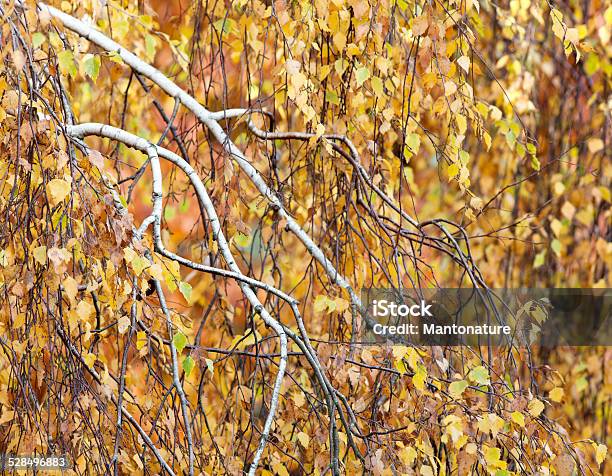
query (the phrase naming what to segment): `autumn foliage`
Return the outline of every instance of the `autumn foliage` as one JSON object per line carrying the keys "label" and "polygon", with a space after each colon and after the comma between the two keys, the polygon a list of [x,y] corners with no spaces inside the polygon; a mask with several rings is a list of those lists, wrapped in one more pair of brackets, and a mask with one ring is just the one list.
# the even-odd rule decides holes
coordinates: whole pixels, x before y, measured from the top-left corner
{"label": "autumn foliage", "polygon": [[226,474],[521,475],[611,474],[606,452],[612,438],[610,348],[454,348],[355,344],[355,336],[364,326],[359,290],[369,287],[564,287],[611,288],[612,6],[603,0],[552,2],[537,0],[259,1],[61,1],[0,1],[0,453],[70,455],[73,474]]}

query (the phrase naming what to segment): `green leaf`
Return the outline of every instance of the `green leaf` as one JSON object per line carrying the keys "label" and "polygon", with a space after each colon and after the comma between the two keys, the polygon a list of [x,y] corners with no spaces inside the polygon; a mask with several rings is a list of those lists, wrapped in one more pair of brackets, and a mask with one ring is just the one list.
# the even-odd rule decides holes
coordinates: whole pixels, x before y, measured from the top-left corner
{"label": "green leaf", "polygon": [[325,99],[329,102],[335,105],[339,105],[340,103],[339,98],[336,92],[332,91],[326,91],[325,95]]}
{"label": "green leaf", "polygon": [[132,268],[137,276],[141,276],[140,275],[144,269],[148,268],[150,266],[150,262],[145,258],[140,256],[136,256],[132,261],[131,264]]}
{"label": "green leaf", "polygon": [[584,63],[584,68],[586,73],[590,76],[591,76],[597,72],[600,68],[600,62],[599,57],[595,54],[593,53],[589,54],[589,55]]}
{"label": "green leaf", "polygon": [[546,252],[546,250],[542,250],[541,252],[536,255],[533,264],[534,268],[538,268],[542,266],[545,262]]}
{"label": "green leaf", "polygon": [[341,76],[344,72],[348,66],[349,64],[344,58],[340,58],[334,62],[334,67],[338,75]]}
{"label": "green leaf", "polygon": [[378,98],[381,100],[384,94],[384,88],[382,80],[378,77],[374,76],[371,80],[371,84],[373,91]]}
{"label": "green leaf", "polygon": [[86,54],[84,58],[84,68],[85,74],[91,78],[95,82],[99,74],[100,67],[101,63],[99,56],[91,54]]}
{"label": "green leaf", "polygon": [[409,148],[412,153],[416,155],[419,151],[420,147],[420,138],[418,134],[414,133],[410,133],[408,134],[407,134],[405,142],[406,142],[406,146]]}
{"label": "green leaf", "polygon": [[486,385],[490,384],[489,371],[483,366],[478,366],[473,369],[469,372],[468,378],[472,381],[480,385]]}
{"label": "green leaf", "polygon": [[152,35],[148,34],[145,37],[145,50],[147,59],[151,62],[155,59],[156,51],[156,37]]}
{"label": "green leaf", "polygon": [[191,356],[187,356],[183,361],[183,369],[185,372],[185,376],[189,376],[189,375],[195,366],[195,362],[193,358]]}
{"label": "green leaf", "polygon": [[356,76],[357,84],[360,88],[364,82],[370,77],[370,73],[367,67],[363,66],[356,70]]}
{"label": "green leaf", "polygon": [[468,386],[468,382],[464,380],[459,380],[461,381],[456,381],[451,383],[449,386],[449,392],[452,398],[456,399],[459,398],[464,391]]}
{"label": "green leaf", "polygon": [[179,287],[180,292],[181,292],[185,299],[188,303],[191,303],[192,290],[192,286],[188,283],[186,282],[180,282]]}
{"label": "green leaf", "polygon": [[63,50],[57,54],[60,71],[65,75],[69,75],[74,78],[77,73],[77,68],[75,63],[73,54],[71,50]]}
{"label": "green leaf", "polygon": [[251,243],[251,237],[248,235],[244,234],[240,232],[238,232],[231,238],[233,238],[233,242],[239,247],[243,249],[246,249]]}
{"label": "green leaf", "polygon": [[227,18],[223,17],[225,18],[220,19],[213,23],[214,28],[219,32],[223,31],[223,32],[227,34],[231,33],[234,27],[235,23],[231,18]]}
{"label": "green leaf", "polygon": [[551,243],[551,248],[555,254],[559,257],[561,256],[561,249],[562,247],[560,242],[558,239],[554,239]]}
{"label": "green leaf", "polygon": [[32,35],[32,44],[34,48],[38,48],[39,47],[43,44],[46,39],[46,37],[43,33],[39,32],[37,32]]}
{"label": "green leaf", "polygon": [[187,337],[181,332],[179,332],[174,335],[173,339],[173,343],[178,353],[181,353],[184,348],[186,347],[187,343]]}

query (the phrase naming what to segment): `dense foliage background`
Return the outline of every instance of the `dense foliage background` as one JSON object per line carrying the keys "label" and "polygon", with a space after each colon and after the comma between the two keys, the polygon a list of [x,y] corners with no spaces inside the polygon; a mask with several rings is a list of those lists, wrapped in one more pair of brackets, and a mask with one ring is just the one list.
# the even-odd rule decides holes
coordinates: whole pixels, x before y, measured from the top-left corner
{"label": "dense foliage background", "polygon": [[[155,67],[211,111],[246,109],[217,119],[228,139],[221,144],[209,125],[122,56],[122,50],[108,50],[35,1],[1,2],[0,121],[0,453],[70,454],[76,474],[238,474],[249,470],[259,444],[267,441],[257,474],[536,474],[606,474],[606,456],[611,437],[611,351],[605,348],[495,349],[351,345],[351,336],[363,326],[355,296],[362,287],[611,287],[610,180],[612,173],[612,6],[604,1],[475,0],[387,1],[108,1],[51,2],[56,8],[98,30]],[[265,312],[247,299],[237,280],[191,267],[160,253],[150,232],[139,241],[134,230],[151,214],[154,158],[112,139],[76,137],[69,126],[87,121],[108,124],[165,147],[189,161],[210,196],[236,264],[244,274],[294,297],[305,327],[299,328],[294,309],[276,294],[254,287]],[[162,161],[163,211],[160,236],[166,247],[190,262],[227,269],[211,216],[194,193],[189,177],[168,161]],[[267,313],[299,338],[288,342],[287,374],[281,375],[283,346],[262,314]],[[226,152],[230,139],[270,187],[271,197],[261,193],[235,154]],[[283,382],[275,414],[273,385],[277,374]],[[269,438],[260,438],[268,419],[272,424]],[[308,246],[293,224],[312,240]]]}

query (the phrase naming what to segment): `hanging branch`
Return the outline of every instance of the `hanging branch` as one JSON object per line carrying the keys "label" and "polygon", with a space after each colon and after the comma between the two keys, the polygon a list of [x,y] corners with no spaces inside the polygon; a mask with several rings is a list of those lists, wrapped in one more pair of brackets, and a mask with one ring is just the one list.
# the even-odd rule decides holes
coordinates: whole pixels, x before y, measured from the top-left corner
{"label": "hanging branch", "polygon": [[[139,137],[122,130],[102,124],[84,124],[67,128],[68,133],[75,138],[81,138],[87,135],[96,135],[110,138],[145,153],[149,156],[153,177],[153,211],[149,218],[144,221],[145,227],[152,222],[156,251],[173,259],[176,255],[166,252],[161,239],[162,189],[162,176],[159,161],[159,155],[169,159],[185,172],[193,185],[199,200],[207,214],[211,225],[213,239],[217,242],[228,267],[238,276],[244,277],[232,255],[229,245],[221,228],[220,222],[213,204],[201,180],[192,168],[180,157],[165,149],[158,147]],[[280,361],[271,399],[270,408],[249,473],[254,475],[266,445],[277,408],[287,361],[287,341],[285,331],[279,322],[271,316],[261,303],[244,278],[240,279],[239,284],[246,298],[268,326],[276,332],[280,340]],[[186,405],[178,377],[176,365],[176,349],[173,353],[173,370],[174,382],[183,404],[183,413],[186,420]],[[159,283],[156,281],[156,287],[164,313],[169,320],[169,315]],[[194,455],[190,454],[190,468],[192,469]],[[289,304],[296,301],[287,296]],[[143,225],[137,232],[143,232]],[[190,261],[183,258],[178,261]],[[171,323],[169,329],[171,333]]]}

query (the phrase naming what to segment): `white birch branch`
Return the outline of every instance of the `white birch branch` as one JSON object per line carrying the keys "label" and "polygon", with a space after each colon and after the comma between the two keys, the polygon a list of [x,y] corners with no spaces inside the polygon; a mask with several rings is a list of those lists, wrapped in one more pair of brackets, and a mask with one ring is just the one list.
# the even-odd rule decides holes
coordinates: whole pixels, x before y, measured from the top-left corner
{"label": "white birch branch", "polygon": [[[153,219],[155,247],[160,250],[165,250],[162,242],[160,229],[162,208],[162,177],[159,165],[158,155],[169,159],[186,173],[193,185],[199,200],[206,212],[211,225],[213,236],[228,266],[235,274],[244,276],[233,257],[228,243],[221,228],[220,222],[213,204],[200,178],[190,165],[180,157],[139,137],[117,128],[101,124],[88,123],[80,125],[67,127],[67,133],[75,138],[81,138],[87,135],[96,135],[113,139],[147,154],[151,159],[151,166],[153,173]],[[270,404],[270,409],[262,430],[259,444],[250,467],[249,475],[254,476],[268,439],[276,412],[287,361],[287,341],[286,334],[281,324],[268,313],[259,300],[254,292],[244,280],[238,281],[244,295],[264,321],[269,326],[276,332],[280,340],[280,361]],[[165,308],[165,302],[161,303],[163,294],[160,293],[160,304]],[[147,224],[151,219],[146,219]]]}
{"label": "white birch branch", "polygon": [[287,222],[287,226],[302,242],[308,251],[320,264],[332,282],[344,289],[349,295],[353,305],[358,309],[362,308],[361,301],[345,277],[337,271],[332,262],[328,259],[320,248],[285,209],[282,203],[273,191],[267,185],[259,173],[246,158],[242,152],[231,140],[217,121],[231,113],[235,118],[238,110],[223,111],[212,113],[198,102],[195,98],[182,89],[157,69],[145,62],[98,30],[59,10],[43,3],[38,3],[39,8],[47,12],[53,17],[59,20],[64,26],[107,51],[115,51],[121,59],[135,71],[151,80],[170,96],[176,98],[186,107],[203,123],[231,157],[235,160],[259,191],[272,205]]}
{"label": "white birch branch", "polygon": [[[161,254],[184,265],[196,270],[236,280],[264,290],[276,296],[290,304],[297,304],[298,300],[273,286],[250,277],[240,272],[209,266],[189,260],[166,249],[161,239],[161,232],[158,239],[155,234],[157,251]],[[145,153],[151,145],[147,140],[123,130],[108,125],[97,123],[83,123],[78,125],[67,127],[67,133],[74,138],[80,138],[91,135],[107,138],[122,142],[130,147]],[[155,146],[158,155],[176,165],[190,178],[198,196],[202,192],[207,193],[201,180],[191,165],[178,155],[160,146]],[[155,212],[144,219],[136,233],[140,237],[144,232],[155,220]],[[113,199],[117,203],[122,204],[118,197]],[[107,188],[112,189],[108,183]],[[194,183],[194,179],[198,184]]]}

